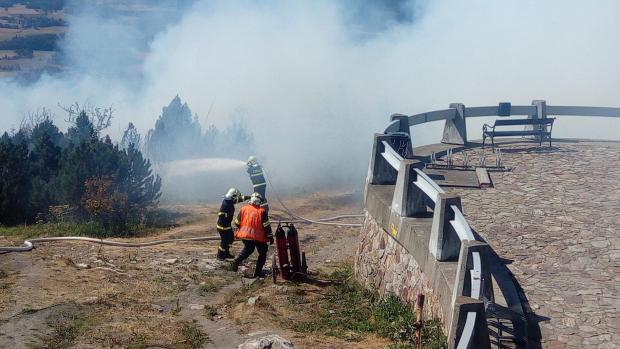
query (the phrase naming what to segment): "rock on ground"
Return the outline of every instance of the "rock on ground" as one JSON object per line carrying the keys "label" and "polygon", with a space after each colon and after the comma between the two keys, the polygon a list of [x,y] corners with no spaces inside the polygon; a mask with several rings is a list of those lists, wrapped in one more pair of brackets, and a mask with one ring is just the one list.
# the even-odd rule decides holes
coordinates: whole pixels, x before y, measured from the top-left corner
{"label": "rock on ground", "polygon": [[239,346],[239,349],[295,349],[295,346],[291,342],[284,338],[278,335],[270,335],[255,339],[249,340]]}

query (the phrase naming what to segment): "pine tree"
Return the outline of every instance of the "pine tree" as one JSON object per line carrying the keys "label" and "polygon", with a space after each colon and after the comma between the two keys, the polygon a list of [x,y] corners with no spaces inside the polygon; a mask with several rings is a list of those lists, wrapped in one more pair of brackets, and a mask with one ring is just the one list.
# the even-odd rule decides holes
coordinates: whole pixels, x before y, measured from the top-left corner
{"label": "pine tree", "polygon": [[183,103],[177,94],[168,106],[162,109],[162,113],[156,122],[154,129],[150,130],[147,135],[146,146],[149,157],[157,162],[164,162],[179,159],[199,157],[204,155],[205,150],[200,147],[202,139],[202,131],[196,115],[194,118],[187,103]]}
{"label": "pine tree", "polygon": [[141,145],[141,136],[134,124],[130,122],[126,130],[124,131],[122,139],[120,144],[122,149],[127,150],[132,144],[135,149],[140,149]]}
{"label": "pine tree", "polygon": [[150,161],[144,158],[139,150],[130,145],[125,154],[128,166],[128,173],[125,181],[123,184],[123,189],[127,194],[129,203],[134,211],[134,215],[142,215],[146,209],[158,204],[158,201],[161,195],[161,177],[152,173]]}
{"label": "pine tree", "polygon": [[161,188],[161,179],[152,173],[151,164],[138,149],[139,135],[131,123],[129,127],[127,148],[123,149],[113,143],[109,136],[100,138],[98,129],[85,112],[80,112],[73,120],[74,125],[68,130],[66,138],[49,118],[41,119],[11,136],[6,133],[0,138],[0,223],[8,225],[34,221],[48,213],[50,206],[69,205],[75,219],[97,221],[110,233],[127,232],[129,227],[144,223],[148,212],[158,204]]}
{"label": "pine tree", "polygon": [[87,139],[83,141],[78,145],[69,149],[64,155],[61,161],[61,165],[60,178],[63,191],[63,197],[68,204],[80,207],[85,190],[84,186],[87,179],[108,179],[119,180],[127,170],[121,171],[120,153],[117,147],[113,145],[110,138],[106,137],[104,141],[94,138]]}
{"label": "pine tree", "polygon": [[93,124],[84,110],[82,110],[75,119],[74,126],[68,129],[67,137],[70,143],[77,145],[83,142],[83,141],[97,137],[97,133],[96,132]]}
{"label": "pine tree", "polygon": [[28,156],[28,139],[23,134],[17,133],[11,138],[6,132],[0,139],[0,223],[5,224],[13,224],[25,222],[28,218],[28,201],[29,183],[28,179],[29,175]]}
{"label": "pine tree", "polygon": [[29,198],[29,204],[31,208],[31,212],[47,214],[49,206],[58,205],[60,194],[58,177],[60,164],[61,149],[58,144],[61,143],[62,135],[54,125],[50,122],[45,122],[36,126],[32,133],[31,141],[32,145],[32,150],[29,155],[31,188]]}
{"label": "pine tree", "polygon": [[48,118],[38,123],[33,127],[30,138],[31,148],[38,138],[39,140],[45,133],[49,136],[52,143],[57,146],[62,147],[66,146],[66,142],[63,134],[59,131],[58,127],[54,124],[52,120]]}

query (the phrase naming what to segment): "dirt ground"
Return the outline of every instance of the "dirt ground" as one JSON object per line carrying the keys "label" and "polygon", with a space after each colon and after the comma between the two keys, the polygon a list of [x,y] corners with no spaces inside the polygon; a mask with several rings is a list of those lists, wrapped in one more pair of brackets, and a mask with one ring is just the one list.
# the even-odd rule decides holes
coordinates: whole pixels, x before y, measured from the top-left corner
{"label": "dirt ground", "polygon": [[[215,259],[217,242],[195,243],[177,243],[137,249],[128,249],[80,243],[64,242],[40,245],[31,253],[0,255],[0,348],[235,348],[248,339],[269,334],[278,334],[290,340],[299,348],[369,348],[384,347],[389,341],[371,336],[355,341],[293,331],[287,324],[287,319],[307,316],[290,303],[290,293],[321,294],[321,286],[281,282],[275,285],[268,279],[258,281],[244,278],[243,269],[249,270],[257,255],[250,256],[248,266],[236,273],[226,270],[225,265]],[[352,257],[357,246],[358,228],[317,225],[298,225],[301,246],[307,253],[310,270],[326,272]],[[326,192],[302,198],[286,200],[289,207],[301,215],[313,218],[362,212],[361,193]],[[176,237],[194,237],[217,234],[214,229],[218,204],[170,206],[166,208],[184,213],[178,227],[135,240],[142,241]],[[0,245],[21,242],[0,237]],[[276,219],[278,205],[272,204],[272,224]],[[235,242],[232,253],[239,252],[241,243]],[[270,247],[269,257],[276,249]]]}

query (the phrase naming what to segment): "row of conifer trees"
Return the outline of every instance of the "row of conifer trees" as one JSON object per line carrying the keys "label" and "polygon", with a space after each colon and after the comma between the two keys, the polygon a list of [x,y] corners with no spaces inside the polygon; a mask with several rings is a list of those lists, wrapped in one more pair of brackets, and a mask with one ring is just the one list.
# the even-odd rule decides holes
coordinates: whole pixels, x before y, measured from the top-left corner
{"label": "row of conifer trees", "polygon": [[[162,179],[153,173],[150,160],[159,163],[183,159],[225,156],[243,158],[254,151],[254,137],[245,125],[238,121],[221,131],[211,124],[204,133],[196,115],[193,115],[188,105],[177,96],[162,111],[153,128],[143,138],[131,122],[117,145],[108,136],[101,133],[111,125],[113,109],[76,104],[63,108],[68,114],[69,127],[65,133],[57,127],[49,110],[43,109],[26,116],[18,130],[3,134],[0,138],[0,225],[9,225],[65,221],[74,222],[95,222],[107,232],[115,234],[130,232],[136,227],[148,225],[161,194]],[[143,155],[142,148],[148,156]]]}
{"label": "row of conifer trees", "polygon": [[133,142],[122,146],[113,144],[109,136],[101,136],[101,128],[87,110],[72,110],[75,114],[67,131],[63,133],[47,115],[11,134],[5,132],[0,138],[0,224],[9,225],[52,221],[97,222],[106,232],[116,234],[129,231],[134,227],[145,223],[149,216],[149,211],[157,205],[160,195],[161,179],[152,173],[150,164]]}

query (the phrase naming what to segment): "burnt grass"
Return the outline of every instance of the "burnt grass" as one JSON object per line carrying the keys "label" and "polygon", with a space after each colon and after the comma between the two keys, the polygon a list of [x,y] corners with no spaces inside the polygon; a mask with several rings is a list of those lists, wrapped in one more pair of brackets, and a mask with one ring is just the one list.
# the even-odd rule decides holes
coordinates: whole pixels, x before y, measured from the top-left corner
{"label": "burnt grass", "polygon": [[[351,264],[343,264],[326,276],[333,283],[322,290],[321,297],[309,297],[304,291],[296,289],[287,296],[287,305],[293,309],[304,309],[308,316],[301,320],[294,320],[284,325],[295,331],[305,333],[315,333],[339,338],[349,341],[362,341],[366,334],[373,334],[390,339],[394,342],[387,348],[410,348],[413,344],[414,324],[416,320],[416,315],[413,308],[403,303],[399,298],[392,296],[381,298],[377,293],[367,290],[353,278],[353,272]],[[422,332],[424,348],[447,348],[447,342],[439,320],[425,320]]]}

